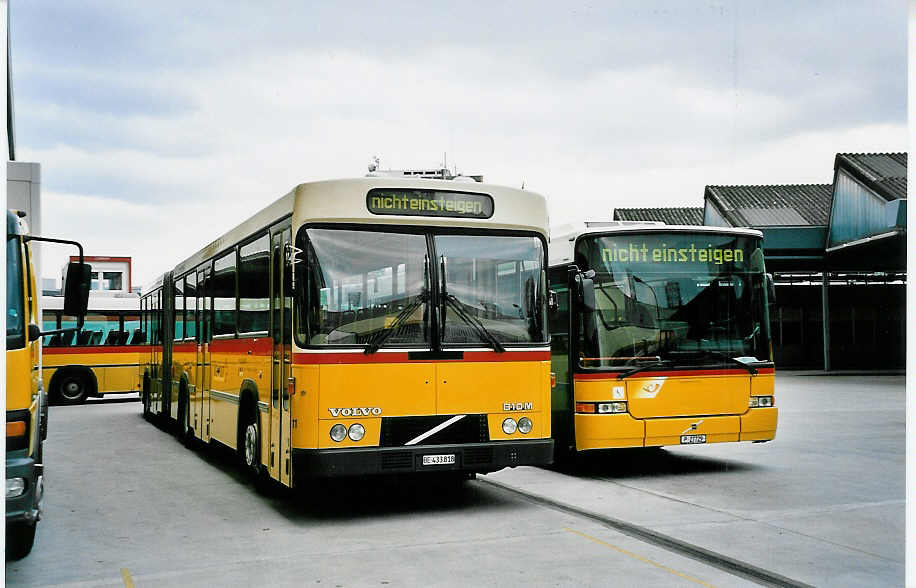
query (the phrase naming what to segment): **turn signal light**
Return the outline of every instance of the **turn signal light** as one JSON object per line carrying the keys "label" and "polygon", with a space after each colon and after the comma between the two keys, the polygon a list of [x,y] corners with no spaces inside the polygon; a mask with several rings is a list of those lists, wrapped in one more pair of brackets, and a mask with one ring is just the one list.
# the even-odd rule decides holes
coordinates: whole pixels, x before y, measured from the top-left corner
{"label": "turn signal light", "polygon": [[575,409],[577,413],[584,413],[593,414],[597,412],[596,405],[595,403],[588,403],[576,402]]}
{"label": "turn signal light", "polygon": [[551,372],[550,375],[551,388],[555,388],[557,383],[557,375],[555,372]]}
{"label": "turn signal light", "polygon": [[14,421],[6,423],[6,437],[17,437],[25,435],[27,427],[25,421]]}
{"label": "turn signal light", "polygon": [[774,396],[751,396],[749,399],[749,407],[770,407],[774,406]]}

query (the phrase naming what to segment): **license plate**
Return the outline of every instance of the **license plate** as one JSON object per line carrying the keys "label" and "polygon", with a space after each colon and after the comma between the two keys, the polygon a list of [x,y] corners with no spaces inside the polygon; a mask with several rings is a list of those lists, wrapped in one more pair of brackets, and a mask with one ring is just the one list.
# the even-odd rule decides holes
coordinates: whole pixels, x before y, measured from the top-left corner
{"label": "license plate", "polygon": [[680,440],[681,444],[699,444],[706,443],[706,434],[694,434],[692,435],[681,435]]}
{"label": "license plate", "polygon": [[447,465],[456,463],[456,454],[439,454],[435,455],[422,455],[422,466],[439,465]]}

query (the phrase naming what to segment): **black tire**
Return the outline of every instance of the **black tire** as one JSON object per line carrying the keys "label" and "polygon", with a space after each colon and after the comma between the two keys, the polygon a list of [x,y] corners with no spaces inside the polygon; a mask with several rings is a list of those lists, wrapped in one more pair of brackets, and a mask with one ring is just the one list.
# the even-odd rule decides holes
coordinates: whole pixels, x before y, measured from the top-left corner
{"label": "black tire", "polygon": [[61,376],[57,382],[56,391],[56,395],[59,402],[64,405],[75,405],[84,403],[89,394],[90,386],[86,376],[84,374],[73,372],[68,372]]}
{"label": "black tire", "polygon": [[188,428],[187,417],[187,411],[185,405],[185,393],[182,387],[179,392],[176,420],[174,431],[176,437],[179,441],[183,440]]}
{"label": "black tire", "polygon": [[243,423],[243,428],[241,432],[241,445],[240,450],[242,458],[243,466],[247,474],[255,480],[261,475],[260,448],[260,443],[261,435],[258,416],[257,409],[249,410]]}
{"label": "black tire", "polygon": [[147,421],[151,421],[150,399],[149,388],[150,388],[148,379],[144,379],[143,388],[141,394],[142,410],[143,418],[147,420]]}
{"label": "black tire", "polygon": [[31,552],[36,534],[37,522],[30,523],[22,522],[7,523],[6,532],[6,558],[9,562],[21,559],[25,557]]}

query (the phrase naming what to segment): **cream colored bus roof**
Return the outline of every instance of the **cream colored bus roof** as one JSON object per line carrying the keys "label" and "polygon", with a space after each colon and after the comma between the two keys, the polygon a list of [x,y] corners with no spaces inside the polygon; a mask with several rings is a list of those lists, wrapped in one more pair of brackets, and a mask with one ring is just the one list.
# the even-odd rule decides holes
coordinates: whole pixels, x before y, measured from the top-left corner
{"label": "cream colored bus roof", "polygon": [[[380,225],[458,227],[533,231],[547,237],[547,211],[544,197],[534,192],[490,184],[456,181],[376,177],[328,180],[301,184],[177,265],[173,275],[180,276],[207,259],[288,215],[293,215],[293,229],[303,224],[318,222],[372,224]],[[494,214],[488,219],[393,215],[376,215],[368,211],[366,201],[368,191],[374,188],[395,188],[432,190],[488,194],[494,199]]]}

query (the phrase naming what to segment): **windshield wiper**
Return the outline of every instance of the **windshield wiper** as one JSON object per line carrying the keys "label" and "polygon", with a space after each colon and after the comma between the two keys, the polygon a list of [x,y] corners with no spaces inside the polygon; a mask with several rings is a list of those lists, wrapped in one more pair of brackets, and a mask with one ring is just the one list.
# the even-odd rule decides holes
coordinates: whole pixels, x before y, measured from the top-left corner
{"label": "windshield wiper", "polygon": [[444,298],[446,305],[450,305],[457,315],[466,323],[472,326],[482,338],[490,344],[496,352],[501,353],[505,351],[504,347],[499,341],[483,324],[478,317],[466,312],[460,302],[454,295],[446,293]]}
{"label": "windshield wiper", "polygon": [[392,333],[397,330],[408,317],[428,299],[428,293],[424,289],[413,302],[404,307],[394,319],[389,326],[375,333],[370,339],[364,353],[369,354],[375,353]]}
{"label": "windshield wiper", "polygon": [[752,375],[757,375],[758,371],[755,367],[739,360],[722,351],[705,349],[700,349],[681,352],[672,352],[668,355],[681,355],[687,357],[713,357],[726,360],[728,362],[740,366],[746,370]]}
{"label": "windshield wiper", "polygon": [[653,368],[667,366],[671,364],[670,360],[664,359],[657,359],[649,363],[634,367],[618,374],[616,379],[620,380],[637,373]]}

